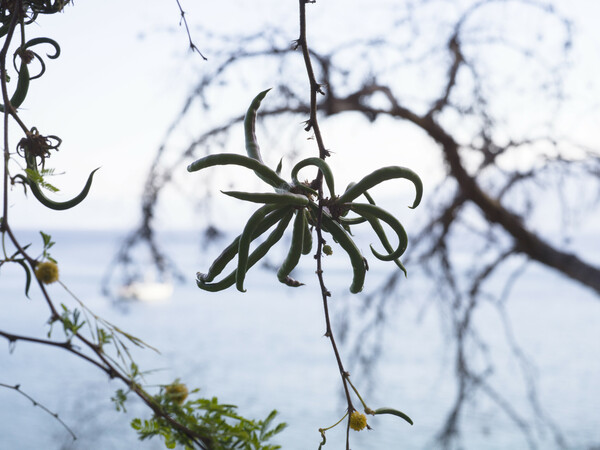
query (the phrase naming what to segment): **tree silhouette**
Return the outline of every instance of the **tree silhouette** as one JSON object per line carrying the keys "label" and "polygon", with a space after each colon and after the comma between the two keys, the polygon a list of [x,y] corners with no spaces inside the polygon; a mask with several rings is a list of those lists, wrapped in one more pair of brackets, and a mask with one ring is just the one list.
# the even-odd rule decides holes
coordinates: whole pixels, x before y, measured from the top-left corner
{"label": "tree silhouette", "polygon": [[[368,36],[327,39],[315,39],[311,49],[317,79],[323,88],[318,111],[329,120],[358,113],[370,123],[385,121],[390,127],[403,123],[427,138],[430,145],[427,156],[435,155],[436,167],[445,174],[435,187],[428,186],[429,217],[413,235],[406,263],[430,276],[440,307],[447,311],[455,343],[454,363],[458,395],[438,435],[439,442],[449,449],[458,441],[463,411],[468,400],[478,396],[489,398],[510,417],[524,435],[531,449],[537,447],[532,426],[551,429],[557,447],[567,446],[561,432],[539,404],[535,383],[517,343],[506,333],[520,365],[530,400],[539,420],[532,424],[504,398],[499,389],[488,380],[494,363],[480,369],[473,361],[487,351],[473,325],[474,313],[482,303],[492,303],[505,320],[505,305],[513,285],[526,266],[536,263],[600,294],[600,267],[584,249],[575,253],[568,244],[588,215],[597,214],[600,153],[585,141],[564,132],[564,116],[572,99],[565,79],[570,71],[574,24],[550,2],[531,0],[484,0],[458,2],[410,1],[384,8],[377,3],[363,9],[365,24],[372,14],[384,22]],[[297,124],[309,117],[310,105],[301,68],[302,56],[292,45],[295,31],[270,27],[250,35],[225,36],[196,28],[209,60],[156,154],[143,191],[141,224],[125,241],[117,259],[133,268],[132,250],[138,245],[148,245],[160,271],[175,270],[156,238],[154,223],[160,196],[174,181],[182,167],[197,157],[226,145],[243,120],[244,101],[240,101],[239,112],[226,111],[219,120],[196,121],[195,135],[183,148],[174,141],[178,131],[200,110],[203,118],[223,109],[221,103],[227,89],[240,86],[275,87],[271,100],[263,105],[261,120]],[[381,312],[361,332],[380,333],[388,294],[398,290],[403,276],[396,270],[367,301],[370,309]],[[378,354],[377,348],[356,349],[357,360],[369,361]],[[294,139],[282,132],[270,140],[284,148]],[[489,284],[501,278],[504,289],[490,291]],[[344,150],[330,149],[342,155]]]}

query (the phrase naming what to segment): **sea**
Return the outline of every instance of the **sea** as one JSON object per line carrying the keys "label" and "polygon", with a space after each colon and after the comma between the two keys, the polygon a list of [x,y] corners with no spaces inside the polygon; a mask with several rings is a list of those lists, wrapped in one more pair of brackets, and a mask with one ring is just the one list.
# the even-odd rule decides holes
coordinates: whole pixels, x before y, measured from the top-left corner
{"label": "sea", "polygon": [[[216,293],[200,291],[194,283],[196,271],[205,271],[231,237],[202,245],[199,231],[166,232],[159,237],[166,252],[176,263],[185,279],[175,283],[171,298],[153,302],[121,300],[103,295],[100,283],[110,267],[118,277],[122,269],[113,259],[125,234],[121,231],[51,231],[55,244],[49,251],[59,264],[62,286],[56,283],[47,288],[58,306],[76,307],[75,295],[95,315],[140,338],[159,351],[131,347],[131,354],[144,375],[144,384],[150,392],[178,378],[190,388],[199,388],[202,396],[237,405],[241,416],[264,419],[274,408],[280,413],[276,418],[289,426],[271,441],[289,450],[317,450],[322,439],[318,429],[329,427],[343,417],[345,406],[338,369],[329,339],[325,337],[325,319],[313,258],[307,255],[294,275],[306,284],[294,289],[278,283],[272,267],[286,251],[275,252],[270,265],[258,265],[248,272],[245,294],[232,289]],[[600,450],[600,300],[596,294],[533,263],[516,283],[501,315],[491,303],[480,306],[472,318],[479,342],[493,367],[485,376],[494,390],[467,399],[461,414],[460,442],[454,447],[467,450],[554,449]],[[363,294],[351,295],[348,290],[352,274],[342,254],[324,260],[325,284],[329,287],[332,324],[342,358],[357,389],[370,408],[393,407],[411,416],[414,426],[393,415],[368,417],[370,429],[349,434],[352,450],[441,449],[437,436],[457,396],[455,348],[448,309],[431,298],[434,286],[427,274],[412,269],[388,298],[376,334],[362,326],[377,303],[371,298],[391,270],[388,264],[371,264]],[[128,424],[133,417],[148,418],[151,413],[133,397],[127,404],[127,412],[117,412],[111,398],[122,385],[85,361],[59,348],[21,341],[12,344],[0,338],[0,384],[19,387],[20,392],[0,386],[0,450],[83,449],[159,449],[165,446],[158,438],[141,442]],[[0,267],[0,331],[46,339],[49,332],[48,309],[35,285],[24,295],[25,275],[18,265]],[[327,431],[323,450],[345,449],[345,427],[341,425]],[[41,252],[41,238],[36,231],[19,232],[20,239]],[[563,442],[539,419],[540,414],[559,431]],[[56,324],[51,337],[62,340],[64,333]],[[76,435],[76,441],[52,414],[56,414]],[[152,273],[152,264],[141,260],[142,269]],[[538,396],[531,402],[532,384]],[[363,343],[361,358],[355,345]],[[38,407],[20,391],[48,410]]]}

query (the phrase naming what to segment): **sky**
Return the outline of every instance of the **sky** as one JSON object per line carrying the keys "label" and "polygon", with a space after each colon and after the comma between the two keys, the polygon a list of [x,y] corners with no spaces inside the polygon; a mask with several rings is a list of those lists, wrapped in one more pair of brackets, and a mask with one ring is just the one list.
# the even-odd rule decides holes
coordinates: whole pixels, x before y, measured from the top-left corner
{"label": "sky", "polygon": [[[179,12],[175,0],[78,0],[65,13],[40,19],[39,24],[30,26],[31,35],[52,37],[60,43],[63,54],[56,60],[46,60],[47,72],[41,79],[32,81],[30,94],[20,113],[24,121],[44,133],[59,135],[63,140],[60,152],[53,154],[47,163],[65,174],[52,180],[62,191],[52,198],[64,200],[79,192],[91,170],[100,167],[88,198],[77,207],[66,211],[50,211],[31,198],[25,199],[19,187],[10,192],[9,220],[14,229],[131,229],[139,219],[139,202],[147,170],[166,131],[183,104],[191,84],[218,59],[212,48],[200,39],[195,41],[209,61],[189,52],[186,32],[179,24]],[[580,0],[556,0],[563,12],[572,17],[576,26],[572,68],[567,79],[573,112],[563,110],[560,125],[568,135],[600,148],[599,122],[600,36],[597,20],[600,15],[600,1]],[[181,0],[193,34],[196,27],[209,27],[224,33],[256,32],[268,24],[283,27],[297,27],[296,3],[271,0],[231,0],[221,1]],[[343,121],[333,120],[324,127],[326,142],[333,148],[364,149],[372,145],[374,139],[383,148],[400,141],[410,148],[419,148],[425,144],[423,136],[403,126],[390,127],[388,118],[369,125],[354,116]],[[308,8],[315,37],[321,29],[332,40],[342,40],[360,34],[365,14],[374,14],[382,20],[386,5],[398,4],[397,0],[375,2],[365,9],[364,2],[341,0],[319,0]],[[164,228],[193,228],[199,222],[189,205],[172,196],[161,208],[158,223]],[[380,165],[395,163],[391,156],[381,153],[370,159],[339,158],[332,161],[342,178],[361,175]],[[411,152],[407,164],[428,180],[440,178],[439,168],[431,160],[432,151]],[[236,92],[222,99],[235,110],[243,112],[253,92],[240,99]],[[439,7],[441,15],[461,0],[429,1]],[[265,157],[272,164],[277,158],[265,151]],[[11,138],[14,145],[21,138],[15,133]]]}
{"label": "sky", "polygon": [[[109,228],[126,229],[135,225],[139,217],[139,201],[147,169],[168,127],[180,109],[190,85],[219,57],[200,41],[195,42],[209,60],[204,62],[197,54],[189,52],[186,31],[180,24],[179,11],[175,0],[79,0],[62,14],[40,18],[39,24],[28,27],[31,35],[49,36],[61,43],[62,55],[56,60],[47,60],[47,73],[41,78],[34,81],[20,114],[29,127],[36,126],[42,133],[59,135],[64,141],[59,151],[47,163],[65,174],[50,181],[62,190],[53,198],[64,200],[79,192],[91,170],[100,167],[88,198],[75,209],[64,211],[48,211],[31,198],[26,202],[20,189],[10,191],[10,222],[16,227],[28,228],[42,223],[46,228]],[[560,10],[572,18],[576,26],[573,64],[568,80],[577,113],[565,118],[564,127],[591,143],[600,143],[596,131],[599,101],[597,81],[600,77],[600,32],[595,21],[600,15],[600,2],[560,0],[556,2]],[[181,0],[193,35],[196,27],[210,28],[223,33],[237,34],[258,30],[267,25],[297,27],[296,2],[275,2],[271,0],[212,2]],[[327,29],[327,38],[335,42],[361,33],[363,2],[335,0],[308,5],[309,18],[314,30]],[[351,138],[335,121],[328,130],[327,139],[339,147],[367,145],[376,134],[384,142],[397,139],[395,135],[381,136],[382,123],[358,130]],[[162,225],[175,228],[192,227],[196,220],[189,207],[174,198]],[[385,20],[385,7],[398,2],[380,1],[368,8],[378,20]],[[439,176],[426,158],[409,162],[428,176]],[[452,2],[434,1],[442,15],[445,4],[451,12]],[[404,141],[417,145],[420,136],[405,136]],[[232,104],[240,100],[233,95],[223,100]],[[380,160],[368,161],[375,167]],[[29,224],[32,217],[36,218],[35,224]],[[398,127],[395,133],[406,131]]]}

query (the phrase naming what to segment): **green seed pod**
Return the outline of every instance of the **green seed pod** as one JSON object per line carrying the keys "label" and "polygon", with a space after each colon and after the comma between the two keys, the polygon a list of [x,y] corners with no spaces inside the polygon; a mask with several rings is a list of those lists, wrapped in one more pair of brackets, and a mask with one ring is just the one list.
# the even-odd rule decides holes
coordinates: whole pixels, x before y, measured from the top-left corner
{"label": "green seed pod", "polygon": [[344,226],[356,225],[361,224],[367,221],[364,217],[357,217],[349,218],[341,217],[337,220]]}
{"label": "green seed pod", "polygon": [[[22,60],[20,67],[18,77],[16,90],[10,100],[10,103],[14,109],[18,109],[24,101],[27,95],[30,83],[30,76],[27,64]],[[5,112],[5,106],[0,103],[0,112]]]}
{"label": "green seed pod", "polygon": [[288,192],[266,193],[252,193],[237,191],[220,191],[224,194],[241,200],[259,203],[296,206],[301,207],[307,205],[309,200],[305,195]]}
{"label": "green seed pod", "polygon": [[[325,211],[323,211],[322,218],[322,225],[324,230],[332,235],[335,241],[338,242],[350,258],[353,269],[353,280],[350,289],[350,293],[359,293],[363,288],[366,272],[366,268],[363,256],[362,255],[351,238],[341,225],[337,222]],[[317,208],[316,205],[310,204],[311,208]],[[317,215],[319,211],[312,211]]]}
{"label": "green seed pod", "polygon": [[362,180],[348,188],[339,198],[337,202],[341,204],[353,201],[355,199],[371,188],[385,181],[398,178],[408,179],[414,184],[416,191],[416,195],[413,204],[410,208],[416,208],[419,204],[421,200],[423,192],[423,187],[422,182],[418,175],[408,168],[397,166],[390,166],[376,170],[362,179]]}
{"label": "green seed pod", "polygon": [[288,276],[297,265],[302,254],[304,233],[307,224],[306,221],[306,217],[303,210],[296,210],[296,217],[294,221],[291,244],[288,253],[277,274],[279,281],[289,286],[296,287],[303,285],[303,284]]}
{"label": "green seed pod", "polygon": [[97,168],[91,172],[83,189],[79,194],[70,200],[63,202],[56,202],[46,197],[35,182],[29,180],[29,185],[32,193],[40,203],[49,208],[55,210],[64,210],[72,208],[81,203],[88,195],[92,185],[94,173],[100,168]]}
{"label": "green seed pod", "polygon": [[369,203],[369,204],[373,205],[377,205],[376,204],[373,198],[368,191],[364,191],[363,194]]}
{"label": "green seed pod", "polygon": [[236,287],[241,292],[245,292],[243,285],[247,269],[250,244],[252,240],[252,236],[260,223],[262,222],[267,214],[277,208],[279,206],[273,205],[265,205],[258,209],[248,220],[240,237],[238,253],[238,262],[236,278]]}
{"label": "green seed pod", "polygon": [[[247,266],[247,270],[254,266],[257,262],[265,256],[271,248],[274,245],[280,240],[291,219],[293,212],[293,208],[286,208],[284,214],[274,231],[270,233],[268,237],[252,252],[248,258]],[[201,289],[212,292],[222,291],[234,285],[236,281],[237,268],[222,280],[216,283],[208,283],[199,278],[197,280],[197,286]]]}
{"label": "green seed pod", "polygon": [[308,211],[305,209],[302,210],[306,220],[304,230],[303,243],[302,254],[307,255],[312,251],[313,240],[308,218]]}
{"label": "green seed pod", "polygon": [[263,163],[258,142],[257,141],[255,133],[255,127],[257,112],[263,99],[264,99],[266,95],[271,89],[267,89],[259,93],[252,101],[245,116],[244,122],[245,138],[246,150],[249,157],[255,159],[260,162]]}
{"label": "green seed pod", "polygon": [[[245,139],[245,144],[248,157],[255,159],[263,164],[264,164],[260,151],[260,148],[255,133],[255,127],[257,112],[263,99],[270,90],[268,89],[258,94],[253,100],[246,113],[244,121]],[[261,172],[255,171],[256,175],[268,183],[270,183]],[[275,173],[280,174],[280,165]]]}
{"label": "green seed pod", "polygon": [[222,154],[209,155],[205,157],[198,159],[187,167],[187,172],[195,172],[210,167],[221,165],[236,165],[248,168],[261,175],[260,178],[275,188],[289,191],[290,187],[288,183],[277,175],[278,174],[257,160],[241,155],[229,153],[220,153]]}
{"label": "green seed pod", "polygon": [[383,407],[385,408],[380,408],[374,411],[374,415],[384,414],[388,414],[395,415],[399,417],[400,417],[406,421],[411,425],[413,425],[413,421],[412,420],[409,416],[402,412],[392,408]]}
{"label": "green seed pod", "polygon": [[387,223],[397,234],[399,241],[398,247],[394,251],[387,255],[383,255],[374,250],[371,245],[371,249],[374,255],[379,259],[385,261],[392,261],[400,257],[406,249],[408,244],[408,237],[404,228],[398,220],[392,215],[383,209],[371,204],[351,203],[349,208],[353,211],[367,219],[385,247],[390,247],[389,242],[378,219],[380,219]]}
{"label": "green seed pod", "polygon": [[[97,168],[90,173],[82,191],[72,199],[64,202],[57,202],[50,199],[44,195],[37,182],[29,177],[25,177],[21,175],[17,175],[15,178],[19,178],[25,182],[29,186],[32,193],[37,200],[45,206],[54,210],[64,210],[72,208],[76,206],[86,198],[91,188],[94,174],[100,168]],[[35,156],[28,154],[26,154],[27,169],[32,171],[38,173]]]}
{"label": "green seed pod", "polygon": [[[209,283],[224,270],[228,263],[238,254],[240,235],[227,247],[223,251],[214,261],[206,274],[198,272],[196,277],[204,283]],[[279,221],[292,210],[289,208],[282,208],[269,213],[261,223],[257,227],[252,237],[253,240],[259,237]]]}
{"label": "green seed pod", "polygon": [[[291,175],[293,182],[295,186],[303,187],[307,188],[303,184],[299,182],[297,176],[299,171],[303,168],[310,165],[318,167],[323,174],[330,193],[330,197],[333,198],[335,197],[334,181],[333,175],[329,166],[324,160],[316,157],[312,157],[303,160],[296,164],[292,170]],[[315,191],[311,189],[311,191]]]}

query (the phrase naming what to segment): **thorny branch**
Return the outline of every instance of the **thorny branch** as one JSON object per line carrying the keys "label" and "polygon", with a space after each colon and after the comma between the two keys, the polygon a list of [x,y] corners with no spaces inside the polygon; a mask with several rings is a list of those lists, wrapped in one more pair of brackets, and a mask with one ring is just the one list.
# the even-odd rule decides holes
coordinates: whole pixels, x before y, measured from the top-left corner
{"label": "thorny branch", "polygon": [[40,408],[59,422],[71,436],[76,441],[76,436],[72,429],[61,419],[57,413],[53,412],[48,408],[44,405],[22,390],[20,385],[8,385],[4,383],[0,383],[0,387],[10,389],[15,391],[27,399],[32,402],[33,406]]}
{"label": "thorny branch", "polygon": [[[69,1],[45,2],[32,4],[17,0],[10,3],[2,1],[1,10],[4,19],[11,17],[7,27],[2,26],[2,36],[4,40],[0,54],[0,86],[2,94],[3,116],[3,176],[2,215],[0,219],[0,232],[2,236],[2,248],[5,258],[2,262],[15,261],[17,256],[28,277],[34,272],[39,261],[28,253],[27,246],[23,246],[13,232],[8,216],[10,172],[8,166],[12,156],[10,151],[9,134],[9,118],[14,119],[26,135],[31,128],[26,127],[21,119],[8,94],[7,57],[17,27],[21,33],[21,45],[26,48],[24,26],[34,21],[40,11],[50,13],[60,12]],[[86,337],[76,328],[69,330],[68,340],[58,341],[14,334],[0,329],[0,336],[8,341],[10,346],[14,346],[16,342],[20,341],[61,348],[88,362],[107,374],[109,378],[119,380],[141,399],[156,415],[166,421],[171,427],[189,438],[199,448],[211,448],[212,443],[211,438],[201,435],[175,420],[138,384],[135,376],[130,374],[107,354],[100,343]],[[43,282],[35,276],[39,290],[49,310],[49,323],[60,322],[65,323]],[[75,440],[74,432],[54,413],[15,386],[0,383],[0,387],[14,389],[50,414],[64,426]],[[7,257],[5,235],[16,251],[13,257]],[[143,342],[123,332],[119,333],[136,344],[142,346]],[[111,340],[118,341],[118,337],[112,335]],[[31,17],[27,16],[30,7]]]}
{"label": "thorny branch", "polygon": [[[323,209],[323,176],[320,171],[316,180],[319,199],[319,206],[316,229],[317,237],[317,250],[315,256],[317,263],[317,268],[316,272],[321,290],[326,326],[325,336],[330,339],[342,381],[347,404],[348,419],[346,429],[346,449],[350,450],[349,432],[350,428],[350,417],[354,409],[348,385],[349,374],[344,368],[331,325],[328,299],[331,295],[325,284],[322,263],[322,250],[325,243],[321,229]],[[310,117],[305,131],[313,130],[317,142],[320,158],[324,159],[330,154],[325,148],[317,117],[317,93],[324,94],[316,80],[311,60],[306,33],[306,0],[299,0],[300,34],[297,44],[301,48],[310,86]]]}
{"label": "thorny branch", "polygon": [[[499,306],[508,298],[517,275],[505,278],[506,291],[494,296],[485,289],[504,272],[536,262],[600,294],[600,267],[586,255],[573,253],[565,246],[569,229],[549,230],[563,239],[545,237],[533,219],[535,211],[559,197],[564,224],[574,211],[580,215],[597,212],[599,196],[593,196],[600,179],[600,151],[553,133],[553,114],[542,115],[536,131],[512,132],[506,124],[519,115],[519,106],[510,106],[504,114],[494,102],[497,91],[510,96],[512,84],[519,84],[517,97],[524,92],[557,108],[565,101],[561,85],[572,45],[572,23],[548,2],[525,0],[510,1],[474,0],[454,8],[454,23],[426,24],[442,31],[426,34],[415,18],[418,8],[431,2],[414,2],[400,11],[388,33],[361,40],[349,40],[334,47],[310,48],[311,102],[305,101],[297,68],[301,62],[285,31],[270,27],[259,35],[222,37],[206,32],[211,48],[221,48],[222,59],[200,77],[160,148],[148,177],[149,187],[142,206],[142,226],[132,234],[143,244],[146,230],[152,231],[157,200],[184,162],[210,150],[212,145],[225,146],[230,132],[243,120],[238,111],[225,121],[205,127],[181,152],[169,143],[178,126],[185,123],[193,104],[207,111],[220,106],[210,100],[223,83],[255,83],[244,68],[258,64],[271,68],[265,76],[280,94],[278,105],[262,112],[264,120],[311,115],[307,127],[314,130],[313,112],[320,86],[328,86],[316,107],[326,119],[340,116],[347,112],[359,113],[372,122],[381,117],[395,119],[423,132],[438,150],[445,177],[436,188],[429,187],[431,216],[415,235],[406,262],[412,267],[420,267],[437,287],[440,308],[451,308],[458,395],[438,436],[445,449],[458,439],[461,419],[467,399],[481,395],[489,397],[517,424],[530,448],[536,447],[519,412],[506,407],[504,396],[490,384],[485,372],[475,372],[467,349],[483,339],[474,332],[472,313],[486,301]],[[501,28],[477,26],[509,4],[543,21],[552,21],[554,44],[540,38],[535,47],[517,39]],[[401,277],[393,273],[366,302],[375,313],[363,331],[379,329],[385,319],[385,309],[398,294]],[[522,372],[537,417],[536,424],[551,430],[558,447],[565,446],[559,430],[542,413],[532,377]],[[510,68],[494,66],[496,51],[506,51],[520,62],[518,79]],[[399,81],[406,71],[412,76],[427,75],[431,88],[418,92]],[[465,239],[470,245],[459,248],[473,257],[466,269],[457,269],[455,251]],[[562,193],[565,182],[588,195],[572,196]],[[531,164],[524,168],[509,162],[531,154]],[[517,360],[523,360],[515,340],[510,338]],[[529,67],[536,71],[535,82],[527,84]],[[545,35],[533,22],[526,25],[540,36]],[[548,49],[553,61],[536,54]],[[124,245],[122,255],[130,255],[132,246]],[[455,131],[462,124],[468,124],[468,132]],[[369,357],[357,348],[357,359]],[[327,151],[319,142],[320,152]],[[168,154],[170,163],[162,162]]]}
{"label": "thorny branch", "polygon": [[178,7],[180,11],[181,20],[180,24],[181,26],[181,21],[184,25],[188,36],[190,51],[191,49],[193,52],[197,52],[206,62],[207,59],[193,42],[188,24],[187,19],[185,16],[185,12],[182,7],[180,0],[176,0]]}

